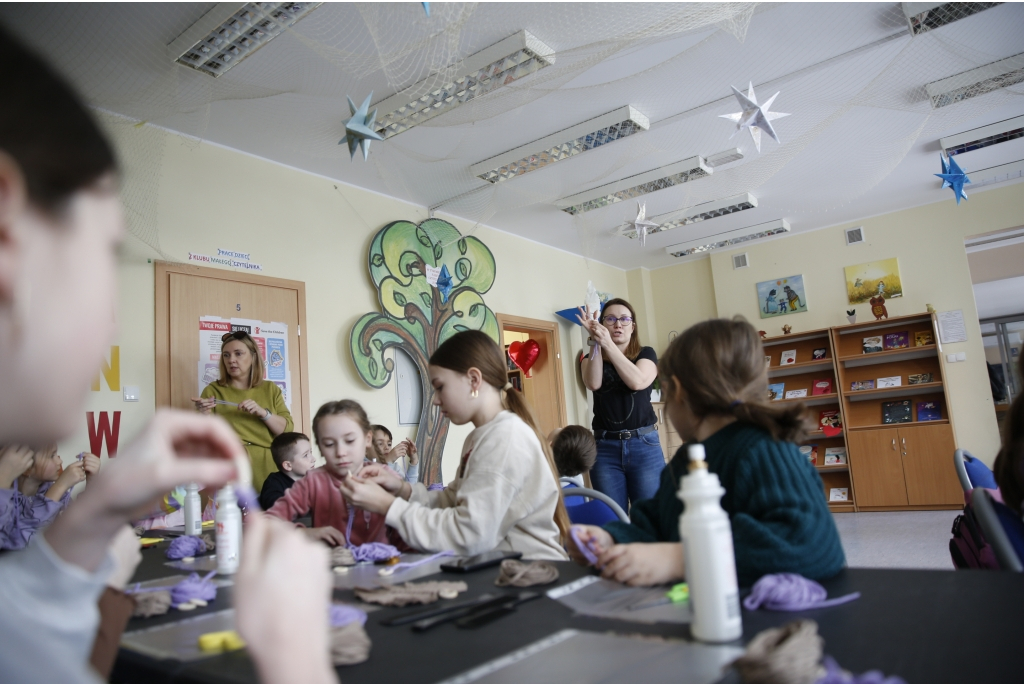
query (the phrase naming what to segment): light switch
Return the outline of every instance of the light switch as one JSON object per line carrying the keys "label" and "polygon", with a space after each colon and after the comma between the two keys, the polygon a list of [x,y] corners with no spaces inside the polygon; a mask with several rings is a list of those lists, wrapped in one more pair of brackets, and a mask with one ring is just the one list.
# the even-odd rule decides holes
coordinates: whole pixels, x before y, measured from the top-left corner
{"label": "light switch", "polygon": [[123,386],[123,400],[126,402],[136,402],[140,401],[140,390],[139,386]]}
{"label": "light switch", "polygon": [[958,360],[957,359],[955,354],[948,354],[947,353],[946,358],[947,363],[954,363]]}
{"label": "light switch", "polygon": [[959,352],[961,353],[956,353],[956,360],[961,362],[966,361],[966,353],[964,352]]}

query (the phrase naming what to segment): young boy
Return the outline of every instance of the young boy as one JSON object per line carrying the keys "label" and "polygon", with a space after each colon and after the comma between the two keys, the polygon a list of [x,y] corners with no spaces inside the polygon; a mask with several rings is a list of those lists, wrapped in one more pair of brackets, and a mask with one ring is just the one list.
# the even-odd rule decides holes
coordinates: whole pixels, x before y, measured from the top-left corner
{"label": "young boy", "polygon": [[414,444],[407,439],[392,447],[393,436],[389,429],[382,425],[376,424],[371,426],[373,437],[373,449],[379,462],[385,464],[393,471],[397,473],[408,483],[418,483],[418,454]]}
{"label": "young boy", "polygon": [[296,481],[304,477],[309,470],[313,468],[315,462],[309,438],[300,432],[286,432],[275,437],[271,444],[271,453],[278,470],[268,476],[263,485],[259,502],[264,511],[269,510]]}
{"label": "young boy", "polygon": [[578,487],[584,487],[583,474],[589,471],[595,464],[597,453],[596,441],[592,432],[584,427],[577,425],[571,425],[564,428],[556,429],[549,435],[549,439],[555,463],[560,477],[569,479]]}

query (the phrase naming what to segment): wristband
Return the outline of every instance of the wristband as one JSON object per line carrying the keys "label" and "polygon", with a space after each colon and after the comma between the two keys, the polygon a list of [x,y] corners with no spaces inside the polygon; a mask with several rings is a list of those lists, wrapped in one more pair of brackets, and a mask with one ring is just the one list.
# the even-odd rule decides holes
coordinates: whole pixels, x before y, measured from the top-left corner
{"label": "wristband", "polygon": [[264,415],[261,420],[265,422],[271,418],[272,414],[269,409],[264,411],[266,411],[265,417]]}

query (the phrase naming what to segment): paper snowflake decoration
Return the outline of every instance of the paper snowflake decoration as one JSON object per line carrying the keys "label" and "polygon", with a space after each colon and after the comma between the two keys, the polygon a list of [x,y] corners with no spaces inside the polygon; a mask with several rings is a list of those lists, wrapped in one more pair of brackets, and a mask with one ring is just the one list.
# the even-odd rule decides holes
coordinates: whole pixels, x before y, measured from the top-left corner
{"label": "paper snowflake decoration", "polygon": [[647,233],[650,229],[659,227],[657,223],[646,220],[646,204],[641,205],[638,201],[638,212],[635,220],[627,222],[635,230],[641,246],[645,246],[645,240]]}
{"label": "paper snowflake decoration", "polygon": [[958,206],[961,199],[968,199],[963,187],[971,182],[964,171],[958,165],[953,157],[949,158],[948,165],[940,152],[940,160],[942,168],[942,174],[934,174],[943,180],[942,188],[952,187]]}
{"label": "paper snowflake decoration", "polygon": [[752,84],[750,82],[746,96],[732,85],[731,88],[743,111],[734,114],[720,115],[720,118],[726,118],[736,123],[736,129],[730,138],[744,128],[748,129],[756,148],[760,153],[761,133],[762,129],[774,140],[779,144],[780,141],[772,126],[771,121],[791,115],[786,113],[768,111],[780,92],[778,92],[762,105],[758,105]]}
{"label": "paper snowflake decoration", "polygon": [[357,148],[361,148],[365,161],[368,156],[369,147],[372,140],[382,141],[383,137],[374,130],[374,123],[377,113],[376,109],[368,115],[367,111],[373,96],[372,91],[359,108],[355,106],[351,98],[347,98],[352,117],[345,122],[345,135],[338,144],[347,143],[350,151],[350,159],[354,159]]}

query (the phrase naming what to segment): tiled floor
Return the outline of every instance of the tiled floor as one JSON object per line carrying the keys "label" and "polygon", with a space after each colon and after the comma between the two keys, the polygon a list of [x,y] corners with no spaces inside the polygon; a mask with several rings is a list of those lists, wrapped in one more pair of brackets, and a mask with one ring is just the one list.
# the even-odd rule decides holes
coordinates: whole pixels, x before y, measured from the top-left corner
{"label": "tiled floor", "polygon": [[954,510],[944,511],[873,512],[833,514],[842,542],[849,567],[870,568],[893,568],[953,570],[948,544],[952,523],[959,512]]}

